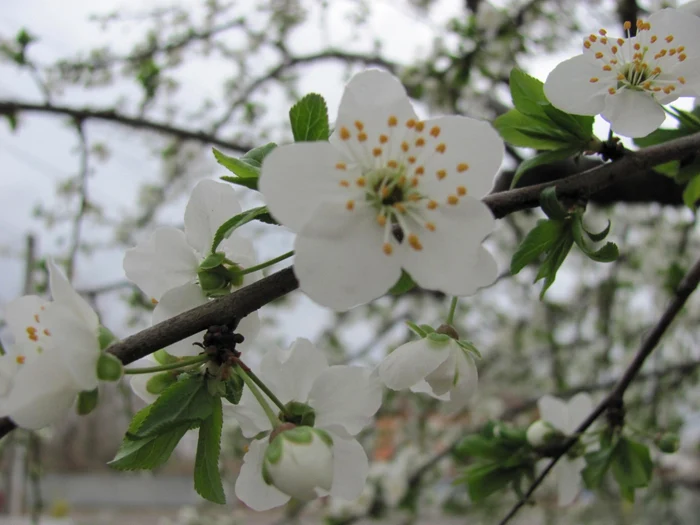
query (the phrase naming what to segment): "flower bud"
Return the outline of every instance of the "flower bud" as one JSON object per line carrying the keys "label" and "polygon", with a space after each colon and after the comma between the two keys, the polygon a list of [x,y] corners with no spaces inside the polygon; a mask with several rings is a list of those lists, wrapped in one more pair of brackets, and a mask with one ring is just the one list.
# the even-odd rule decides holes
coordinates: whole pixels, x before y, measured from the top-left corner
{"label": "flower bud", "polygon": [[680,446],[680,441],[678,435],[674,433],[665,433],[660,437],[656,439],[656,444],[660,451],[667,453],[673,453],[677,452]]}
{"label": "flower bud", "polygon": [[548,422],[541,420],[537,420],[528,427],[526,434],[528,443],[535,448],[544,447],[552,443],[557,438],[560,433]]}
{"label": "flower bud", "polygon": [[305,501],[317,498],[320,491],[330,491],[333,474],[333,463],[332,438],[324,431],[306,426],[301,426],[282,431],[273,437],[265,453],[263,465],[263,478],[268,485],[272,485],[281,491],[299,500]]}

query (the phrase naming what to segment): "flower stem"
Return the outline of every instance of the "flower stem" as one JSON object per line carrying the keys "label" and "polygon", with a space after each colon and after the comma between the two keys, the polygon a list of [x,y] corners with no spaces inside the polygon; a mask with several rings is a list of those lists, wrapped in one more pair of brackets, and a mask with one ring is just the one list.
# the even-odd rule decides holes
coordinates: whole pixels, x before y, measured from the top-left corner
{"label": "flower stem", "polygon": [[262,408],[269,420],[273,429],[279,426],[281,422],[268,403],[256,385],[255,381],[252,379],[251,375],[255,375],[250,371],[246,372],[242,367],[239,366],[235,368],[236,372],[242,379]]}
{"label": "flower stem", "polygon": [[264,383],[253,371],[246,367],[245,371],[253,382],[256,384],[259,389],[263,391],[274,404],[287,416],[292,416],[288,412],[288,410],[285,406],[279,399]]}
{"label": "flower stem", "polygon": [[290,257],[294,255],[294,250],[288,252],[270,260],[260,264],[242,270],[241,273],[245,275],[268,267],[273,265]]}
{"label": "flower stem", "polygon": [[450,309],[447,317],[446,324],[452,325],[454,318],[458,301],[458,297],[454,296],[452,299],[450,306]]}
{"label": "flower stem", "polygon": [[193,357],[180,360],[178,362],[146,368],[126,368],[124,371],[125,374],[141,374],[154,373],[187,367],[193,365],[202,363],[209,360],[209,355],[204,354]]}

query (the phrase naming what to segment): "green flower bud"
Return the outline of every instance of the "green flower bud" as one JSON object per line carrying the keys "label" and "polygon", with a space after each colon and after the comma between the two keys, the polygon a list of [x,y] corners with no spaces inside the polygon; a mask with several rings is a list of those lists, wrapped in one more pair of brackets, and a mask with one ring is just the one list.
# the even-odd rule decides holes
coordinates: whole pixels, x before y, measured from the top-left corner
{"label": "green flower bud", "polygon": [[674,433],[667,432],[655,440],[656,444],[660,451],[667,453],[674,453],[678,451],[680,446],[680,440],[678,435]]}
{"label": "green flower bud", "polygon": [[98,403],[98,399],[99,395],[97,387],[93,390],[89,391],[83,391],[78,394],[77,409],[77,413],[80,415],[84,415],[88,414],[93,411],[96,407]]}
{"label": "green flower bud", "polygon": [[222,265],[226,257],[224,253],[219,252],[208,255],[200,264],[198,269],[202,270],[210,270]]}
{"label": "green flower bud", "polygon": [[200,285],[203,291],[207,294],[221,290],[228,289],[228,281],[226,277],[221,275],[214,269],[212,270],[201,270],[197,273]]}
{"label": "green flower bud", "polygon": [[100,325],[98,333],[98,338],[99,342],[100,350],[104,350],[110,345],[117,340],[116,336],[107,328],[101,325]]}
{"label": "green flower bud", "polygon": [[114,355],[107,353],[102,353],[98,359],[97,366],[97,376],[100,380],[107,381],[117,381],[122,377],[123,371],[123,366],[120,360]]}
{"label": "green flower bud", "polygon": [[280,414],[280,418],[284,421],[295,424],[296,425],[312,427],[315,422],[315,411],[307,404],[295,401],[292,401],[284,405],[291,417]]}
{"label": "green flower bud", "polygon": [[558,441],[562,435],[557,429],[552,426],[549,422],[541,420],[537,420],[528,427],[526,434],[526,436],[528,443],[535,448],[541,448],[546,447]]}

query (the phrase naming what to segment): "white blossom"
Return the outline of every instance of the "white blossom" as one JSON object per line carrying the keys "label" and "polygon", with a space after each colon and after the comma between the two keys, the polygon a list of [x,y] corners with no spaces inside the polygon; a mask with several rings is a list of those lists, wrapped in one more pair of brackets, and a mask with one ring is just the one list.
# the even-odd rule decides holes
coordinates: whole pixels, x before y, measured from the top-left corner
{"label": "white blossom", "polygon": [[[362,492],[368,472],[368,459],[361,445],[353,436],[370,424],[381,403],[381,386],[367,368],[346,365],[328,366],[325,355],[306,339],[299,339],[286,351],[278,349],[268,351],[263,357],[258,376],[284,404],[294,401],[308,405],[315,413],[314,427],[325,431],[332,440],[332,480],[328,494],[347,500],[356,499]],[[291,496],[263,480],[263,464],[268,442],[266,438],[252,440],[235,486],[237,497],[254,510],[264,510],[285,504]],[[225,407],[226,413],[235,416],[245,437],[253,438],[262,432],[272,431],[271,423],[247,387],[238,405]]]}
{"label": "white blossom", "polygon": [[465,407],[477,391],[478,373],[473,357],[458,344],[456,340],[444,334],[431,334],[424,338],[401,345],[388,355],[378,366],[378,376],[388,388],[395,390],[410,388],[413,392],[426,393],[434,397],[447,401],[447,410],[455,411]]}
{"label": "white blossom", "polygon": [[280,222],[296,233],[294,269],[302,291],[320,304],[339,310],[345,310],[382,296],[400,278],[402,268],[422,287],[456,295],[469,295],[479,288],[492,283],[498,273],[492,255],[481,246],[481,242],[494,228],[494,219],[490,211],[480,200],[491,188],[503,157],[503,142],[489,123],[459,116],[448,116],[422,121],[418,119],[400,82],[388,73],[370,69],[354,76],[346,87],[330,142],[301,142],[276,148],[263,161],[259,187],[271,212]]}
{"label": "white blossom", "polygon": [[[184,231],[171,227],[157,228],[148,239],[126,252],[124,260],[124,269],[127,277],[156,302],[152,320],[154,324],[206,303],[210,299],[200,283],[199,266],[210,253],[216,231],[225,221],[242,212],[235,190],[228,184],[204,179],[196,185],[185,210]],[[222,241],[217,250],[242,269],[255,265],[254,249],[250,241],[233,232],[230,236]],[[191,344],[201,340],[202,332],[167,346],[168,353],[178,357],[196,355],[200,350]],[[259,330],[259,318],[257,312],[253,312],[240,321],[237,331],[243,335],[248,343],[254,340]],[[243,283],[234,284],[233,288],[247,285],[259,278],[259,272],[244,275]]]}
{"label": "white blossom", "polygon": [[[591,397],[585,393],[578,393],[567,402],[547,394],[538,400],[538,407],[541,420],[549,423],[556,429],[568,436],[574,434],[577,428],[593,410],[593,403]],[[583,457],[571,458],[565,455],[558,461],[553,470],[558,489],[558,502],[560,506],[569,505],[575,500],[581,489],[581,478],[580,473],[586,465]]]}
{"label": "white blossom", "polygon": [[98,386],[97,363],[100,355],[99,336],[99,321],[96,314],[71,286],[69,282],[53,262],[48,261],[50,285],[53,301],[46,301],[36,296],[23,296],[9,303],[4,309],[4,317],[14,340],[0,360],[0,416],[8,416],[20,427],[36,429],[49,425],[65,417],[80,392],[94,389]]}
{"label": "white blossom", "polygon": [[629,22],[627,38],[613,38],[602,28],[598,34],[592,34],[584,39],[583,54],[562,62],[549,75],[544,85],[545,95],[554,106],[570,113],[584,115],[602,115],[615,133],[630,137],[642,137],[657,129],[666,118],[662,105],[668,104],[680,97],[696,97],[700,95],[700,41],[697,37],[700,32],[700,19],[687,12],[671,9],[663,9],[649,16],[647,21],[637,21],[637,35],[629,37]]}

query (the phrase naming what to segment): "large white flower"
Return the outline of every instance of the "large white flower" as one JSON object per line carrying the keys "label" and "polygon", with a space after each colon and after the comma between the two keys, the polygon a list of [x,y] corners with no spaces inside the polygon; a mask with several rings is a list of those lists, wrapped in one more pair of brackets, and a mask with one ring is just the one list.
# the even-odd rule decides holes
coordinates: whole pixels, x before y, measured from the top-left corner
{"label": "large white flower", "polygon": [[584,39],[583,54],[562,62],[549,75],[544,86],[545,95],[554,106],[573,114],[590,115],[601,114],[611,125],[613,131],[623,136],[640,137],[649,134],[663,123],[665,114],[661,105],[668,104],[683,96],[696,97],[700,95],[700,41],[697,36],[700,32],[700,19],[687,12],[670,9],[664,9],[651,15],[646,22],[637,20],[637,35],[629,38],[631,24],[627,22],[628,38],[609,37],[604,29]]}
{"label": "large white flower", "polygon": [[388,355],[378,366],[378,376],[389,389],[398,390],[409,388],[414,392],[425,393],[448,402],[447,411],[455,411],[465,407],[476,392],[478,381],[478,373],[473,357],[459,345],[457,341],[443,334],[431,334],[424,338],[401,345]]}
{"label": "large white flower", "polygon": [[[299,338],[288,350],[271,350],[263,357],[258,375],[284,404],[294,401],[307,404],[315,411],[314,427],[325,430],[332,438],[333,472],[329,493],[333,496],[348,500],[358,497],[364,486],[368,471],[368,459],[361,445],[353,437],[371,422],[381,403],[381,386],[366,368],[351,366],[329,366],[323,353],[307,340]],[[268,439],[252,440],[235,486],[237,497],[254,510],[266,510],[286,503],[291,497],[265,482],[262,474],[263,462],[268,444]],[[244,436],[251,438],[261,433],[272,430],[270,422],[250,391],[245,388],[239,405],[228,407],[227,412],[235,416],[239,423]]]}
{"label": "large white flower", "polygon": [[489,191],[503,157],[504,143],[488,123],[460,116],[449,116],[422,121],[418,119],[400,82],[388,73],[369,70],[354,76],[346,87],[330,142],[305,142],[278,147],[264,159],[260,180],[260,189],[272,214],[284,225],[296,232],[294,269],[303,291],[318,303],[339,310],[345,310],[383,295],[400,277],[403,267],[420,286],[454,295],[468,295],[481,287],[492,283],[496,276],[496,266],[491,254],[480,245],[493,228],[494,220],[490,211],[479,199]]}
{"label": "large white flower", "polygon": [[[568,436],[574,434],[577,428],[593,410],[593,403],[591,397],[585,393],[578,393],[567,402],[547,394],[538,400],[538,407],[541,420],[549,423],[556,429]],[[565,455],[558,461],[553,470],[557,482],[558,492],[558,502],[560,506],[568,505],[575,500],[581,489],[581,478],[580,473],[586,465],[583,457],[571,458]]]}
{"label": "large white flower", "polygon": [[48,302],[36,296],[23,296],[9,303],[4,309],[4,316],[14,342],[0,358],[0,416],[8,416],[20,427],[36,429],[49,425],[63,418],[75,400],[79,392],[96,388],[98,383],[97,364],[100,354],[99,339],[99,321],[96,314],[71,286],[65,277],[50,260],[48,265],[53,302]]}
{"label": "large white flower", "polygon": [[[210,253],[215,233],[224,222],[242,211],[235,190],[228,184],[204,179],[196,185],[185,210],[184,231],[171,227],[157,228],[148,239],[126,252],[123,264],[126,276],[157,303],[153,313],[153,323],[157,323],[206,303],[209,299],[199,282],[200,278],[198,274],[200,265]],[[255,257],[252,243],[234,232],[220,243],[218,250],[242,269],[255,265]],[[192,342],[201,341],[201,332],[167,347],[168,353],[177,356],[196,355],[201,350],[192,346]],[[252,342],[259,331],[259,318],[257,312],[253,312],[240,321],[237,331],[245,337],[247,342]],[[245,275],[240,287],[259,279],[259,272]]]}

